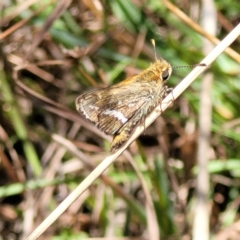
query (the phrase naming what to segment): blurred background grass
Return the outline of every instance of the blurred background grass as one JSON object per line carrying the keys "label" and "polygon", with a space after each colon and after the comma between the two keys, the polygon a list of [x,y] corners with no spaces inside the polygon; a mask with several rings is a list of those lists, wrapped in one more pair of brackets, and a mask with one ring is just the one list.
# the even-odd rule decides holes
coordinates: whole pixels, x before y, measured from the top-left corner
{"label": "blurred background grass", "polygon": [[[96,0],[68,1],[35,1],[1,1],[0,64],[0,91],[1,115],[0,136],[1,142],[0,155],[1,163],[0,174],[1,178],[0,197],[0,234],[2,239],[24,239],[77,185],[90,172],[84,163],[52,138],[52,134],[57,134],[71,141],[83,152],[91,164],[95,166],[108,154],[109,143],[103,135],[78,115],[75,109],[75,99],[82,93],[94,87],[108,86],[140,72],[154,62],[154,52],[149,39],[155,39],[157,55],[165,59],[174,66],[198,64],[203,57],[203,38],[192,26],[181,21],[175,11],[170,11],[166,1],[146,0],[132,0],[100,1]],[[143,173],[149,188],[155,208],[162,239],[190,239],[194,212],[194,190],[197,171],[196,160],[201,79],[198,79],[151,127],[128,149]],[[209,196],[211,236],[218,240],[225,231],[230,229],[233,236],[225,239],[238,239],[236,225],[239,221],[240,129],[239,61],[223,53],[208,70],[214,77],[211,93],[213,107],[209,157],[210,189]],[[92,237],[116,237],[127,236],[141,238],[147,237],[146,230],[147,223],[144,207],[144,194],[135,172],[125,157],[121,156],[113,166],[107,170],[107,174],[111,180],[120,185],[126,195],[122,196],[107,184],[99,180],[43,235],[42,239],[84,239]],[[224,1],[214,0],[217,17],[217,38],[222,39],[239,21],[240,6],[238,0]],[[200,24],[201,16],[201,1],[174,1],[175,5],[195,22]],[[169,87],[174,87],[191,69],[175,69],[168,83]],[[240,43],[238,38],[231,47],[239,53]]]}

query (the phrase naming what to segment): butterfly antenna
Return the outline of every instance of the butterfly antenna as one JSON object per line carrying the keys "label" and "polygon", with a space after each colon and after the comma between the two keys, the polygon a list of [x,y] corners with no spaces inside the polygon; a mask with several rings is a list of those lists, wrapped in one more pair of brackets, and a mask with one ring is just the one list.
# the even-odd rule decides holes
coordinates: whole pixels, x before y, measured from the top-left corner
{"label": "butterfly antenna", "polygon": [[206,64],[202,63],[193,65],[179,66],[172,66],[172,68],[181,68],[190,67],[203,66],[208,66]]}
{"label": "butterfly antenna", "polygon": [[154,39],[151,39],[151,43],[152,43],[154,50],[155,58],[156,62],[158,59],[157,58],[156,49],[155,44],[156,46],[155,41]]}

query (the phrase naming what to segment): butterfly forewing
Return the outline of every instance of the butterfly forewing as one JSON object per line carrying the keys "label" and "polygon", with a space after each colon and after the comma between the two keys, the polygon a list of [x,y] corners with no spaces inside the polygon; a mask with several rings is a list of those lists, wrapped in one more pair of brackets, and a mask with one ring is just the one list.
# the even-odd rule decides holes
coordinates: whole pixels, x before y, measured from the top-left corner
{"label": "butterfly forewing", "polygon": [[[96,124],[98,128],[107,134],[113,135],[113,134],[117,133],[120,128],[134,116],[139,109],[141,109],[143,114],[149,110],[147,109],[142,109],[144,105],[147,106],[151,103],[150,105],[156,106],[160,95],[159,88],[162,89],[161,85],[160,87],[156,86],[153,89],[148,82],[144,84],[138,82],[134,82],[134,84],[130,84],[127,86],[123,86],[120,88],[116,86],[100,90],[93,91],[88,93],[84,94],[77,99],[77,103],[78,109],[84,116],[92,122]],[[140,114],[139,119],[143,118]],[[140,93],[136,94],[137,90]],[[153,101],[157,103],[153,104]]]}

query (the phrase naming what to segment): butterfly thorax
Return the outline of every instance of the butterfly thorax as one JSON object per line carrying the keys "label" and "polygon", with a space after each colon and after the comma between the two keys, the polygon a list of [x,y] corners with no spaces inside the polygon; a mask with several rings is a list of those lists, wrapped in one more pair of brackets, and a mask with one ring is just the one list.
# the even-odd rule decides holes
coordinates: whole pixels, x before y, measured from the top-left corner
{"label": "butterfly thorax", "polygon": [[115,85],[115,87],[128,86],[137,82],[139,82],[142,84],[149,82],[153,88],[154,86],[152,85],[154,81],[155,83],[159,85],[159,83],[161,87],[163,82],[162,74],[164,71],[168,71],[169,73],[169,75],[171,75],[172,69],[171,65],[167,62],[162,59],[158,60],[154,63],[150,64],[149,68],[148,68],[140,73],[140,74],[133,76]]}

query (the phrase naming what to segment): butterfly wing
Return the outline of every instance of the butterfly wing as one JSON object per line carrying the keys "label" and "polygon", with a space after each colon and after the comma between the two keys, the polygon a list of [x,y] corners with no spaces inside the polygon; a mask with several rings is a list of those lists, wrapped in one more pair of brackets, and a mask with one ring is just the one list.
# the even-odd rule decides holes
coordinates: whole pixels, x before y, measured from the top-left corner
{"label": "butterfly wing", "polygon": [[108,88],[98,90],[94,90],[90,92],[84,94],[77,98],[76,102],[77,110],[83,114],[87,119],[96,124],[99,129],[107,134],[112,135],[118,133],[123,126],[133,118],[135,119],[132,125],[136,125],[148,112],[150,107],[154,108],[158,102],[158,97],[156,98],[162,86],[158,84],[154,88],[152,83],[150,84],[146,81],[133,81],[125,85],[121,83]]}

